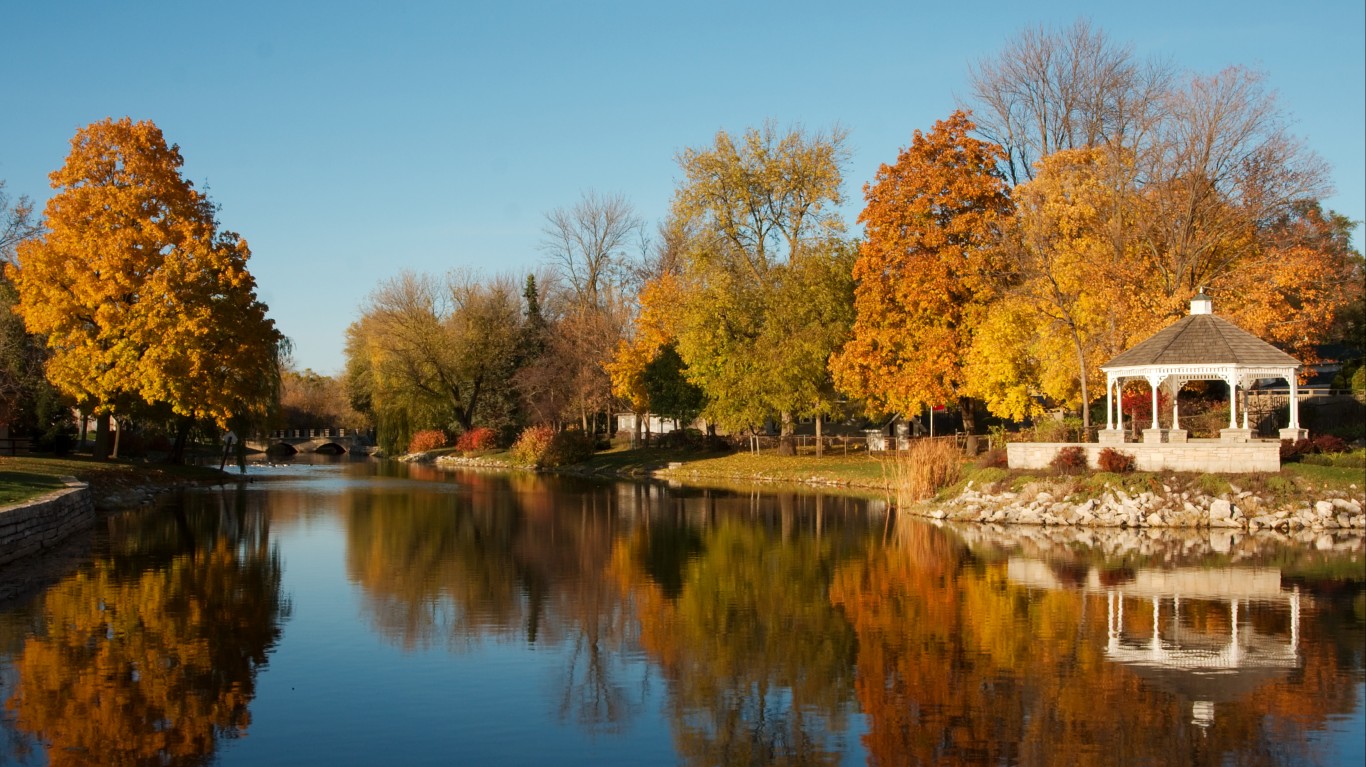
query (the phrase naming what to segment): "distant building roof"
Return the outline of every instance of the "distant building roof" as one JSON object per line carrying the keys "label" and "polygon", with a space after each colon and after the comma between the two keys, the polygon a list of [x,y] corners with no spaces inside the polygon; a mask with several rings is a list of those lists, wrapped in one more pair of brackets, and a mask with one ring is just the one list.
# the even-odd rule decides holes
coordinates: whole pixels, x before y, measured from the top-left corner
{"label": "distant building roof", "polygon": [[1146,366],[1200,365],[1277,366],[1300,366],[1298,360],[1226,320],[1212,314],[1190,314],[1107,362],[1101,369],[1128,368]]}

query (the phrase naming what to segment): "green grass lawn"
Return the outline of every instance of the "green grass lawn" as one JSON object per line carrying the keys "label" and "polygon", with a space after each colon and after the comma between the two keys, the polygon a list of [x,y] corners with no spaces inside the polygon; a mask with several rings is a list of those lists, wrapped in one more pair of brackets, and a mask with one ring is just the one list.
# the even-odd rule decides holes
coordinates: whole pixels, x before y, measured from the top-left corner
{"label": "green grass lawn", "polygon": [[181,466],[123,461],[95,461],[87,457],[74,456],[62,458],[39,456],[0,456],[0,504],[8,504],[46,493],[61,487],[60,477],[73,476],[90,484],[92,490],[99,492],[140,485],[163,484],[179,481],[210,481],[223,478],[224,474],[215,468],[195,466]]}
{"label": "green grass lawn", "polygon": [[58,475],[25,471],[0,470],[0,505],[7,505],[24,501],[65,487]]}

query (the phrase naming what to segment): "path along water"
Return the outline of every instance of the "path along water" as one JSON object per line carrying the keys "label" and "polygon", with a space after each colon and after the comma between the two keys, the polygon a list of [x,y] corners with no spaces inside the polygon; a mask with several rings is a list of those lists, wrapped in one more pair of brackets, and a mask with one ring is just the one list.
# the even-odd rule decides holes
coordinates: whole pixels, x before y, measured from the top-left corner
{"label": "path along water", "polygon": [[247,486],[190,491],[150,508],[109,515],[38,583],[0,606],[0,764],[538,764],[1362,764],[1366,725],[1366,569],[1359,540],[1344,532],[1330,547],[1291,547],[1253,535],[1060,531],[893,520],[879,504],[819,494],[700,490],[645,483],[611,483],[344,460],[251,469]]}

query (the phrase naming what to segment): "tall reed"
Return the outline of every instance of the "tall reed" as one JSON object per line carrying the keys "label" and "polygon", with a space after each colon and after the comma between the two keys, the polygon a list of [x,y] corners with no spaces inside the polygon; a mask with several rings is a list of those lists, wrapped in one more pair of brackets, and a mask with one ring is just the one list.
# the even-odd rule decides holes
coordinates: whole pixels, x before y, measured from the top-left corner
{"label": "tall reed", "polygon": [[930,498],[940,489],[957,481],[960,475],[960,453],[953,439],[920,439],[912,442],[910,448],[882,461],[883,474],[889,496],[895,498],[895,505],[899,508],[904,508],[916,502]]}

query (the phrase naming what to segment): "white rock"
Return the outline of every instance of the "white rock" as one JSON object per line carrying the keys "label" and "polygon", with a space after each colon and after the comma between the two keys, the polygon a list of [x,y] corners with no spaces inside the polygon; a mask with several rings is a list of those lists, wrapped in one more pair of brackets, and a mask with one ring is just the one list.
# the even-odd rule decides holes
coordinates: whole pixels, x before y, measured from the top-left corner
{"label": "white rock", "polygon": [[1314,508],[1315,512],[1320,516],[1324,516],[1332,514],[1335,508],[1334,502],[1326,500],[1322,500],[1315,503]]}

